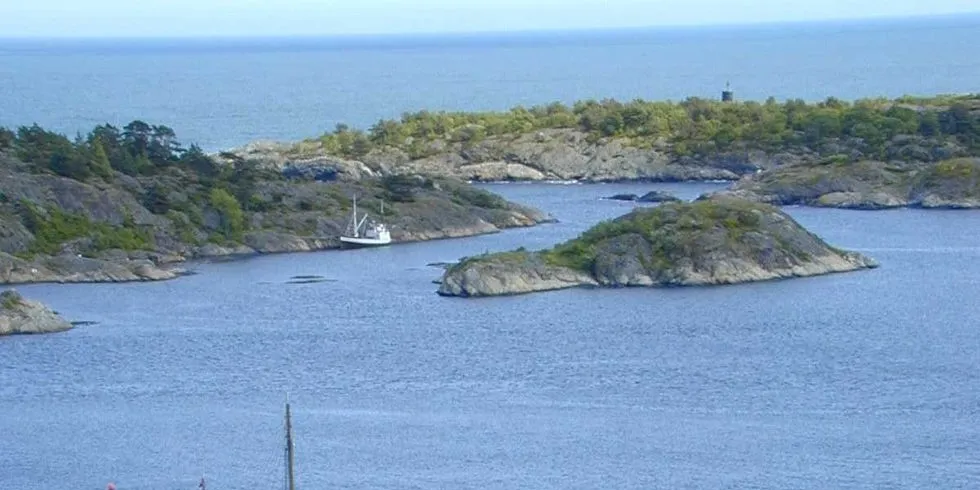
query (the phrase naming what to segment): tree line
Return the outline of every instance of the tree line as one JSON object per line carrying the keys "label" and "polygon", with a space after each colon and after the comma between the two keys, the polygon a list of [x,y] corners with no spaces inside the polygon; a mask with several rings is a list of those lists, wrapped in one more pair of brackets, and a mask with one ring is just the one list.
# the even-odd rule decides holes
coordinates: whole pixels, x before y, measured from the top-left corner
{"label": "tree line", "polygon": [[10,149],[19,160],[64,176],[80,180],[96,177],[109,180],[114,170],[132,176],[150,174],[164,167],[181,165],[203,175],[216,176],[220,170],[219,166],[196,145],[185,148],[181,145],[172,129],[164,125],[153,125],[137,120],[119,128],[110,124],[98,125],[85,136],[77,135],[73,140],[62,134],[47,130],[36,124],[20,127],[15,130],[0,127],[0,149]]}
{"label": "tree line", "polygon": [[775,150],[795,145],[813,145],[835,138],[855,138],[872,152],[883,150],[886,143],[901,135],[954,139],[972,151],[980,151],[980,96],[943,96],[934,98],[865,99],[849,102],[832,97],[814,104],[796,98],[781,103],[772,98],[762,102],[751,101],[734,103],[695,98],[678,102],[637,100],[622,102],[612,99],[579,101],[570,106],[555,103],[527,108],[519,106],[504,112],[437,112],[423,111],[403,114],[399,120],[383,119],[364,131],[341,124],[318,139],[328,153],[359,158],[375,148],[389,146],[401,148],[414,158],[427,156],[439,150],[430,143],[437,140],[474,144],[488,137],[518,135],[545,129],[570,128],[584,131],[594,140],[605,137],[623,137],[642,147],[660,141],[671,144],[678,154],[707,153],[737,148]]}

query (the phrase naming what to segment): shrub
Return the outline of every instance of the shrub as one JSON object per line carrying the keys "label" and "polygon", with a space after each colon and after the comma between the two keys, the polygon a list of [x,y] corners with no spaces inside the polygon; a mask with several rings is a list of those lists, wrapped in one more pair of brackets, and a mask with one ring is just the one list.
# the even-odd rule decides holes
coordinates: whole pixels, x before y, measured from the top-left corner
{"label": "shrub", "polygon": [[76,239],[88,237],[92,239],[94,250],[103,250],[117,248],[128,250],[151,249],[153,240],[150,231],[140,229],[128,218],[122,226],[113,226],[107,223],[90,221],[85,215],[68,213],[55,208],[45,212],[30,203],[22,202],[18,206],[22,222],[34,235],[35,239],[29,248],[29,253],[57,254],[64,243]]}
{"label": "shrub", "polygon": [[245,227],[244,214],[237,199],[225,190],[220,188],[213,188],[209,196],[209,203],[219,213],[221,220],[220,231],[225,238],[233,240],[241,240]]}

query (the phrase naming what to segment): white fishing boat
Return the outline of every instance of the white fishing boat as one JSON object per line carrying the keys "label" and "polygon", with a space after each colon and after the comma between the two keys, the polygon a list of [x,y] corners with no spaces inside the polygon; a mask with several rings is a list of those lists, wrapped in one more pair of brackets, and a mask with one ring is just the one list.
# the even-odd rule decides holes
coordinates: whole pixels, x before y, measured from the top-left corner
{"label": "white fishing boat", "polygon": [[366,212],[362,217],[358,217],[357,202],[356,196],[353,197],[353,209],[351,217],[346,230],[340,237],[340,241],[347,246],[356,247],[366,247],[387,245],[391,243],[391,239],[390,232],[386,224],[368,218]]}

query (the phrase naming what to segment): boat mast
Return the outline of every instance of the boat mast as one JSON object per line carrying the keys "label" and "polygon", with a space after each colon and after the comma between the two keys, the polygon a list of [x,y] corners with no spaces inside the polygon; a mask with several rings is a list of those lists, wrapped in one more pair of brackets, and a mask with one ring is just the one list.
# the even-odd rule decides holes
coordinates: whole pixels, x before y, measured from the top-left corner
{"label": "boat mast", "polygon": [[288,490],[295,490],[294,475],[294,452],[292,436],[290,406],[287,395],[285,418],[286,428],[286,447],[288,471]]}
{"label": "boat mast", "polygon": [[359,237],[359,230],[361,225],[357,219],[357,205],[356,194],[354,194],[353,199],[353,211],[352,222],[353,228],[353,235],[355,238]]}

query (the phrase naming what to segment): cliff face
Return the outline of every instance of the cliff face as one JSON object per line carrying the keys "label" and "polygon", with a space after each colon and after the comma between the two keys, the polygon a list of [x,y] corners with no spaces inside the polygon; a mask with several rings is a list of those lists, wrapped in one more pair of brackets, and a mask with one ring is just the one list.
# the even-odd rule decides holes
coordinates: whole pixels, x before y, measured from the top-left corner
{"label": "cliff face", "polygon": [[524,181],[575,180],[598,182],[629,180],[672,181],[734,180],[747,173],[775,164],[778,160],[760,151],[742,151],[720,152],[698,157],[680,157],[665,143],[640,148],[624,138],[590,139],[586,133],[575,129],[546,129],[517,135],[488,138],[477,143],[437,141],[431,143],[430,155],[414,159],[400,148],[389,146],[377,148],[358,159],[347,159],[328,154],[328,150],[314,141],[298,145],[267,143],[256,143],[227,152],[239,157],[252,158],[269,167],[295,172],[318,173],[329,167],[333,173],[354,178],[366,175],[419,174],[457,178],[470,181]]}
{"label": "cliff face", "polygon": [[902,207],[942,208],[959,209],[980,208],[980,158],[959,158],[928,165],[908,165],[869,161],[853,163],[829,162],[819,164],[797,165],[764,171],[744,178],[734,184],[731,189],[715,194],[780,205],[801,205],[858,209],[884,209]]}
{"label": "cliff face", "polygon": [[71,324],[40,303],[24,299],[20,294],[13,290],[7,290],[0,293],[0,336],[20,334],[33,334],[61,332],[72,328]]}
{"label": "cliff face", "polygon": [[677,158],[666,144],[641,149],[620,138],[610,138],[592,142],[581,131],[568,129],[552,129],[525,134],[512,138],[493,138],[468,147],[457,144],[447,146],[444,151],[434,156],[405,162],[398,166],[393,166],[389,171],[450,175],[473,181],[527,180],[576,180],[596,182],[627,180],[673,181],[710,180],[734,180],[744,173],[766,167],[769,163],[766,155],[760,152],[740,152],[685,159]]}
{"label": "cliff face", "polygon": [[451,296],[492,296],[588,285],[612,287],[639,286],[687,286],[728,284],[816,275],[877,267],[871,258],[833,248],[795,222],[791,217],[772,206],[733,199],[720,198],[692,203],[671,203],[652,209],[640,209],[622,217],[596,226],[575,239],[546,251],[496,254],[467,259],[446,271],[438,293]]}

